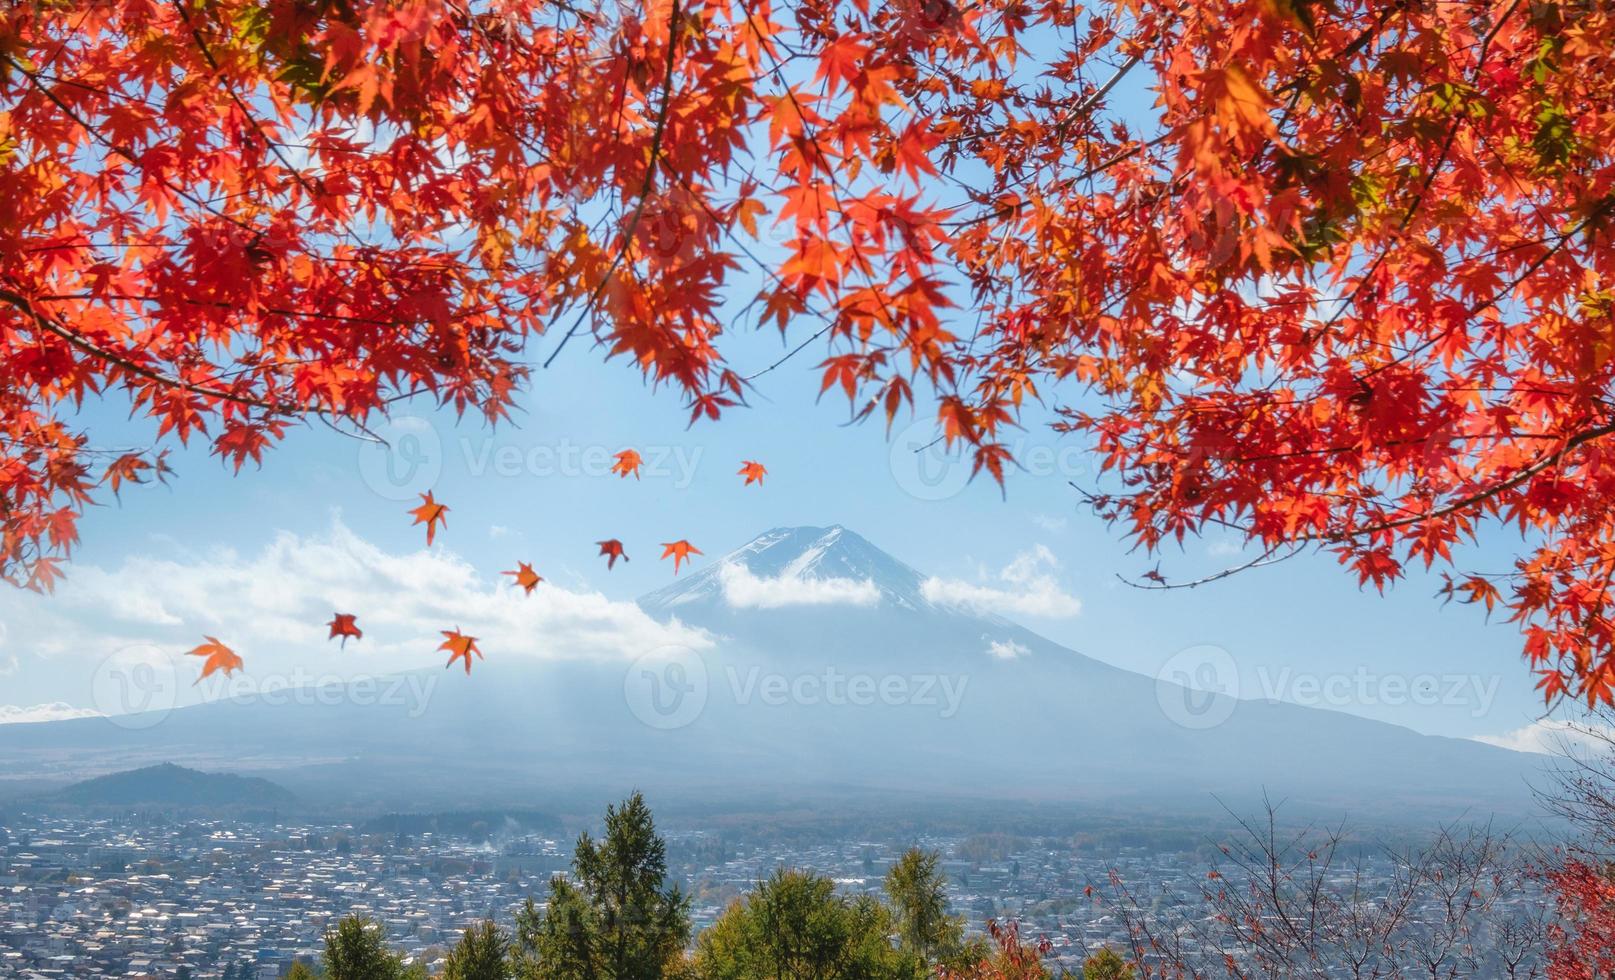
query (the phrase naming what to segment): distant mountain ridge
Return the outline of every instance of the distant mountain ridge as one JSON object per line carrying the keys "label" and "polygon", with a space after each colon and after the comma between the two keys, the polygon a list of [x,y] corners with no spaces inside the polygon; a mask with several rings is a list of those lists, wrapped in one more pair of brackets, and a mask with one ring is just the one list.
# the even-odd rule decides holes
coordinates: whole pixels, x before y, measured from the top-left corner
{"label": "distant mountain ridge", "polygon": [[118,806],[154,805],[184,807],[247,806],[256,807],[287,805],[297,800],[290,791],[266,779],[229,773],[208,773],[169,763],[158,765],[96,777],[80,782],[48,795],[46,799],[52,802],[91,806],[101,805]]}
{"label": "distant mountain ridge", "polygon": [[1128,812],[1247,809],[1269,796],[1323,815],[1376,813],[1397,820],[1536,812],[1530,788],[1544,760],[1477,742],[1431,736],[1339,711],[1192,691],[1171,679],[1127,671],[1063,646],[1011,621],[927,598],[926,576],[843,526],[776,527],[639,600],[647,615],[701,629],[712,641],[695,649],[634,651],[620,660],[489,655],[469,680],[456,676],[434,686],[426,703],[379,704],[373,697],[275,705],[219,702],[174,711],[150,727],[123,727],[100,718],[0,727],[0,763],[61,772],[76,766],[138,765],[161,759],[218,769],[248,758],[307,800],[335,799],[380,810],[460,810],[539,805],[569,793],[611,799],[635,788],[683,800],[794,798],[822,802],[842,793],[1082,803]]}

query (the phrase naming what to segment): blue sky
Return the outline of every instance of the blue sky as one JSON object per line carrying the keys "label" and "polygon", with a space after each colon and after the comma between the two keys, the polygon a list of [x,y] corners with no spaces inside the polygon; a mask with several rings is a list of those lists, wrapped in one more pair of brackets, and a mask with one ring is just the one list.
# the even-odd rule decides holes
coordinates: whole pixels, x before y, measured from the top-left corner
{"label": "blue sky", "polygon": [[[264,557],[318,544],[326,555],[354,548],[416,569],[400,576],[445,575],[443,586],[409,579],[426,601],[465,589],[499,590],[499,572],[530,560],[563,597],[588,597],[637,637],[650,627],[635,620],[628,601],[672,580],[672,563],[658,561],[659,542],[688,538],[711,559],[773,526],[844,524],[928,575],[1013,591],[1001,572],[1019,557],[1035,556],[1044,584],[1075,603],[1008,608],[1011,617],[1078,652],[1153,675],[1186,648],[1221,647],[1237,666],[1241,693],[1319,704],[1450,736],[1502,735],[1532,723],[1541,712],[1513,627],[1434,599],[1435,579],[1417,575],[1384,597],[1363,590],[1326,555],[1309,555],[1191,591],[1139,591],[1117,581],[1154,565],[1080,507],[1067,481],[1092,482],[1092,458],[1036,421],[1010,439],[1029,470],[1012,476],[1004,494],[986,478],[965,484],[967,464],[909,450],[930,440],[929,415],[899,419],[890,437],[880,423],[848,425],[844,400],[815,401],[818,380],[811,351],[762,379],[752,405],[691,429],[673,393],[650,391],[631,367],[574,342],[549,370],[536,370],[513,424],[491,429],[420,404],[401,407],[386,427],[392,451],[317,427],[298,429],[257,468],[233,476],[199,446],[176,452],[171,486],[135,488],[87,514],[69,583],[54,597],[0,596],[0,705],[98,707],[89,678],[110,653],[135,640],[178,654],[217,630],[258,668],[298,646],[305,663],[374,671],[439,662],[435,633],[333,649],[318,625],[283,636],[259,620],[299,567]],[[1162,571],[1184,578],[1241,561],[1232,541],[1189,541],[1182,554],[1165,555]],[[96,445],[121,445],[150,430],[114,398],[85,410]],[[406,512],[428,486],[452,509],[431,555]],[[728,353],[741,368],[765,365],[779,355],[777,334],[746,334]],[[623,480],[606,472],[611,453],[630,445],[645,456],[645,478]],[[632,560],[608,572],[593,543],[608,536],[622,539]],[[221,581],[204,621],[178,590],[206,591],[210,576]],[[765,462],[766,485],[745,487],[736,472],[744,458]],[[1507,562],[1507,541],[1475,556],[1492,567]],[[548,626],[508,626],[546,648]]]}

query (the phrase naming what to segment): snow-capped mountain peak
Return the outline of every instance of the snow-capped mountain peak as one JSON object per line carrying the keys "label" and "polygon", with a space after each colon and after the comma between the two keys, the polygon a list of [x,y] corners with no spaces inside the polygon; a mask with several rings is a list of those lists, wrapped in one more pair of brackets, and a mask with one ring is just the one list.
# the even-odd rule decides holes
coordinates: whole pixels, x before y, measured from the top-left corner
{"label": "snow-capped mountain peak", "polygon": [[732,605],[769,606],[839,602],[857,605],[890,604],[909,609],[931,608],[920,592],[924,576],[840,524],[827,527],[778,527],[765,532],[684,579],[641,598],[640,605],[650,611],[665,611],[702,601],[727,601]]}

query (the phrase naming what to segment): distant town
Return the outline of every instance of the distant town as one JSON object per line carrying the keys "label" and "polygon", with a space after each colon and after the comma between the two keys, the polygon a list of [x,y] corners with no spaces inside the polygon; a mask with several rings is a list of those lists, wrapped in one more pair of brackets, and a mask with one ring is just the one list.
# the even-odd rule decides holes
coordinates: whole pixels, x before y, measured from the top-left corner
{"label": "distant town", "polygon": [[[542,903],[551,876],[569,872],[573,841],[559,830],[477,825],[447,832],[410,825],[309,823],[137,815],[12,815],[0,829],[0,976],[25,978],[112,977],[276,980],[298,961],[316,962],[325,930],[345,915],[361,913],[383,924],[390,945],[434,973],[465,927],[488,918],[507,926],[529,896]],[[990,919],[1019,921],[1023,935],[1047,937],[1049,964],[1080,967],[1083,957],[1101,946],[1127,947],[1128,925],[1086,891],[1118,876],[1137,894],[1196,895],[1206,876],[1204,854],[1121,847],[1102,853],[1061,840],[1025,839],[999,834],[896,840],[851,839],[801,843],[732,840],[711,832],[668,831],[668,875],[691,895],[697,932],[714,921],[729,903],[781,866],[807,868],[831,878],[847,893],[878,892],[887,869],[903,850],[915,844],[942,854],[952,908],[978,933]],[[1386,857],[1358,864],[1368,882],[1394,880],[1398,868]]]}

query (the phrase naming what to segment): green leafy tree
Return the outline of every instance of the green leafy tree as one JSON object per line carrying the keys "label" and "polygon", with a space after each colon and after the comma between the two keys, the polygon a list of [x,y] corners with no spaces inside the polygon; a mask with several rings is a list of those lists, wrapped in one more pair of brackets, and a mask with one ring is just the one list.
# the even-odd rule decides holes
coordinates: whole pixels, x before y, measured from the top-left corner
{"label": "green leafy tree", "polygon": [[700,935],[694,960],[695,971],[704,980],[914,980],[925,975],[924,964],[914,953],[895,948],[889,938],[895,930],[894,916],[884,904],[867,895],[852,899],[837,894],[831,880],[803,871],[780,869],[743,900],[732,904],[713,926]]}
{"label": "green leafy tree", "polygon": [[[315,970],[301,960],[296,960],[281,980],[318,980],[318,975]],[[249,974],[244,968],[238,976],[238,980],[249,980]]]}
{"label": "green leafy tree", "polygon": [[1108,947],[1103,947],[1096,953],[1088,957],[1084,963],[1082,976],[1083,980],[1134,980],[1134,967],[1114,950]]}
{"label": "green leafy tree", "polygon": [[651,811],[637,792],[618,806],[607,807],[605,837],[597,842],[584,832],[575,847],[573,881],[560,876],[552,879],[547,907],[541,914],[530,902],[518,915],[514,959],[524,980],[660,980],[674,969],[690,936],[689,899],[676,887],[666,887],[665,843],[655,832]]}
{"label": "green leafy tree", "polygon": [[489,919],[467,928],[459,942],[447,956],[442,980],[507,980],[511,976],[510,949],[510,938]]}
{"label": "green leafy tree", "polygon": [[387,947],[383,930],[380,924],[364,916],[352,915],[344,918],[325,934],[325,947],[322,959],[327,980],[405,980],[419,972],[406,969],[401,957]]}
{"label": "green leafy tree", "polygon": [[900,946],[928,964],[950,961],[962,950],[963,919],[950,913],[945,891],[946,877],[939,867],[938,853],[911,848],[902,855],[885,876],[885,890],[893,908]]}

